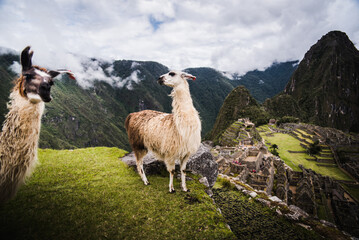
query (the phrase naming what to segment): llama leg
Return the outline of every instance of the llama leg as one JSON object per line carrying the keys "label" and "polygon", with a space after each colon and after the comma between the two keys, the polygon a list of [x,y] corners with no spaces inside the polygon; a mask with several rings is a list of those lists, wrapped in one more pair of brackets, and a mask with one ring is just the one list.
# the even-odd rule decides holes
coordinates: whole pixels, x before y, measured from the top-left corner
{"label": "llama leg", "polygon": [[185,172],[186,166],[188,159],[189,158],[185,159],[181,162],[180,172],[181,170],[181,185],[182,191],[187,192],[189,191],[186,186],[186,174]]}
{"label": "llama leg", "polygon": [[167,165],[167,169],[170,174],[169,190],[170,193],[174,193],[175,191],[174,187],[173,186],[173,178],[175,171],[175,163],[174,163],[170,165]]}
{"label": "llama leg", "polygon": [[135,151],[136,160],[137,170],[140,176],[145,185],[149,185],[149,182],[146,177],[143,167],[143,158],[147,153],[147,151],[143,150],[139,150],[141,151]]}

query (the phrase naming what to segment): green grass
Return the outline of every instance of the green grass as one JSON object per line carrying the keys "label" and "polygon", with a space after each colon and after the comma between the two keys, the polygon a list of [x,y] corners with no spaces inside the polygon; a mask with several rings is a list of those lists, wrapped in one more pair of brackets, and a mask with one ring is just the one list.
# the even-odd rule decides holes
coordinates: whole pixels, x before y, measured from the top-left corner
{"label": "green grass", "polygon": [[243,193],[229,189],[225,187],[223,188],[217,188],[213,189],[215,202],[221,210],[232,230],[239,239],[316,239],[321,239],[314,231],[308,231],[287,220],[282,216],[278,216],[273,209],[268,208],[244,195]]}
{"label": "green grass", "polygon": [[178,191],[174,194],[168,194],[168,176],[161,176],[155,175],[147,176],[152,185],[144,186],[138,174],[118,159],[126,152],[116,148],[99,147],[73,150],[39,150],[39,164],[27,184],[21,188],[15,199],[0,208],[0,229],[1,239],[31,239],[233,239],[235,235],[226,227],[224,217],[219,214],[211,199],[204,191],[204,186],[195,181],[187,181],[190,193],[181,193],[179,181],[175,179],[174,184]]}
{"label": "green grass", "polygon": [[306,138],[310,138],[314,136],[309,134],[303,130],[299,129],[296,129],[296,131],[298,131],[302,136]]}
{"label": "green grass", "polygon": [[357,185],[352,185],[341,183],[341,184],[345,190],[349,192],[352,197],[358,202],[359,202],[359,186]]}
{"label": "green grass", "polygon": [[318,166],[316,161],[309,161],[305,158],[313,158],[305,153],[289,153],[288,150],[295,151],[305,151],[305,149],[300,146],[300,141],[297,139],[287,134],[280,133],[276,133],[272,136],[266,136],[263,133],[262,136],[266,141],[267,143],[276,144],[279,146],[278,150],[280,158],[295,171],[302,171],[298,166],[300,164],[304,166],[305,168],[309,168],[320,174],[331,177],[338,180],[346,180],[350,181],[353,179],[347,175],[338,168],[336,167],[332,167]]}

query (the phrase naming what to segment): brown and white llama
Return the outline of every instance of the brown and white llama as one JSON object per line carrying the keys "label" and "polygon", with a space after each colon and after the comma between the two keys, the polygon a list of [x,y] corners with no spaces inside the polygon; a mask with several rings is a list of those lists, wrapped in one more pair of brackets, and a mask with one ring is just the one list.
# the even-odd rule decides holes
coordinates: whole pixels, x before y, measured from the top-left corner
{"label": "brown and white llama", "polygon": [[163,113],[158,111],[146,110],[129,114],[125,121],[125,125],[128,135],[130,144],[136,156],[137,169],[145,185],[149,184],[143,168],[143,157],[151,150],[157,158],[165,162],[167,170],[170,174],[169,192],[174,192],[173,181],[176,160],[180,161],[181,181],[181,186],[183,191],[187,191],[185,171],[187,162],[190,156],[198,150],[201,142],[201,123],[198,112],[194,108],[189,89],[189,85],[186,79],[191,79],[195,80],[195,77],[187,73],[174,71],[170,72],[161,76],[158,81],[161,85],[165,85],[173,88],[170,96],[173,98],[172,107],[172,114]]}
{"label": "brown and white llama", "polygon": [[0,204],[6,202],[14,197],[19,187],[32,172],[37,162],[37,152],[40,129],[41,119],[44,109],[44,103],[51,101],[50,91],[53,84],[53,78],[62,73],[66,73],[73,77],[69,71],[49,71],[44,68],[32,65],[32,59],[33,51],[30,51],[30,47],[26,47],[21,54],[22,74],[17,80],[13,89],[10,95],[10,101],[8,105],[9,111],[3,124],[2,131],[0,135]]}

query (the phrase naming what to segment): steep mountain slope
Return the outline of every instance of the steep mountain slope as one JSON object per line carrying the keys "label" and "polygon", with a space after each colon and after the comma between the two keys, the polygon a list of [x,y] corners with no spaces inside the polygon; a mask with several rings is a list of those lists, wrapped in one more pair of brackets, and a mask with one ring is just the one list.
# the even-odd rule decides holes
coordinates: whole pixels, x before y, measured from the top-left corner
{"label": "steep mountain slope", "polygon": [[233,90],[225,99],[217,117],[214,125],[212,131],[208,134],[208,138],[216,142],[217,142],[223,131],[240,118],[248,118],[254,123],[258,126],[259,125],[267,122],[269,117],[267,113],[263,110],[257,102],[250,94],[248,90],[243,86],[239,86]]}
{"label": "steep mountain slope", "polygon": [[278,63],[274,63],[269,67],[263,71],[257,70],[247,72],[244,76],[233,75],[234,82],[233,80],[232,82],[234,86],[242,85],[246,87],[249,91],[252,96],[260,103],[264,102],[267,99],[273,97],[284,89],[293,73],[296,69],[298,65],[298,61],[287,61],[289,62]]}
{"label": "steep mountain slope", "polygon": [[[117,146],[129,150],[127,139],[123,123],[127,114],[144,108],[167,112],[171,112],[171,99],[168,95],[171,91],[170,87],[160,86],[157,82],[157,78],[169,70],[166,66],[153,62],[122,60],[111,62],[103,62],[90,58],[86,64],[90,65],[95,62],[102,68],[107,76],[121,79],[118,86],[99,79],[86,89],[80,87],[77,82],[70,80],[65,77],[61,80],[57,80],[52,91],[53,101],[47,104],[46,111],[43,120],[40,142],[40,147],[53,148],[67,148],[97,146]],[[275,64],[264,71],[253,71],[243,76],[238,80],[231,80],[215,69],[207,68],[191,68],[184,70],[198,77],[196,81],[189,81],[191,93],[195,107],[199,111],[202,122],[202,135],[207,134],[212,129],[219,111],[226,96],[239,84],[244,84],[250,87],[257,95],[260,101],[277,93],[289,78],[288,73],[295,69],[295,62]],[[10,66],[20,58],[12,53],[0,56],[0,122],[2,123],[7,110],[6,105],[12,85],[12,81],[16,78],[16,74],[10,70]],[[265,83],[259,83],[261,79]],[[132,79],[135,72],[136,77]]]}
{"label": "steep mountain slope", "polygon": [[[171,99],[169,95],[171,88],[159,85],[156,79],[161,75],[168,72],[168,68],[156,62],[146,62],[121,60],[111,63],[101,62],[102,69],[112,68],[111,73],[104,72],[123,79],[129,79],[135,71],[137,79],[127,81],[128,85],[121,87],[115,87],[103,81],[95,81],[90,89],[82,89],[77,82],[65,78],[56,81],[52,91],[53,101],[47,104],[46,111],[44,116],[40,140],[40,147],[55,148],[67,148],[97,146],[117,146],[129,150],[127,138],[123,123],[128,113],[141,110],[140,108],[152,109],[171,113]],[[195,107],[199,111],[202,121],[203,134],[211,129],[224,98],[233,88],[229,80],[216,70],[208,68],[196,68],[185,70],[198,77],[196,81],[189,81],[190,89]],[[6,104],[13,80],[17,76],[8,69],[14,61],[18,61],[18,56],[12,55],[0,55],[0,76],[1,80],[0,101],[2,122],[7,111]],[[97,61],[93,59],[89,61]]]}
{"label": "steep mountain slope", "polygon": [[7,112],[6,102],[7,103],[9,99],[9,94],[10,90],[13,86],[12,82],[15,78],[16,75],[11,71],[9,71],[9,67],[14,62],[12,61],[17,61],[19,57],[11,54],[3,54],[5,55],[0,55],[0,124],[1,122],[1,125],[5,118],[3,113]]}
{"label": "steep mountain slope", "polygon": [[[325,35],[314,45],[310,48],[294,73],[286,87],[284,93],[269,101],[265,104],[268,110],[274,115],[278,117],[282,115],[293,115],[302,119],[302,121],[309,122],[323,126],[331,127],[346,131],[359,132],[359,52],[345,33],[338,31],[332,31]],[[275,109],[284,109],[283,104],[288,104],[287,101],[281,101],[277,98],[284,98],[293,103],[291,108],[286,112]]]}
{"label": "steep mountain slope", "polygon": [[212,128],[215,121],[220,108],[221,108],[224,99],[225,99],[229,92],[233,90],[233,87],[230,80],[222,75],[217,70],[209,68],[191,68],[184,70],[197,77],[196,82],[189,81],[191,93],[193,97],[194,104],[196,108],[200,113],[200,115],[202,122],[203,133],[205,134],[209,132]]}

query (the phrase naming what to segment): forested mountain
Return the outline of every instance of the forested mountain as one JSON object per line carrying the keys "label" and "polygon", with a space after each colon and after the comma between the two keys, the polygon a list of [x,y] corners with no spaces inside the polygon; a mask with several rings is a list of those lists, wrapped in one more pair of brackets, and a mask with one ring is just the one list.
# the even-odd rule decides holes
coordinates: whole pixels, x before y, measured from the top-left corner
{"label": "forested mountain", "polygon": [[263,103],[265,100],[275,96],[284,89],[293,73],[296,69],[299,61],[287,61],[289,62],[278,63],[274,63],[269,67],[263,71],[258,70],[250,71],[242,76],[235,74],[233,76],[234,81],[233,82],[234,86],[243,85],[248,89],[250,93],[259,103]]}
{"label": "forested mountain", "polygon": [[[67,148],[97,146],[117,146],[125,149],[129,149],[127,138],[123,123],[129,113],[143,109],[152,109],[171,113],[171,98],[168,96],[171,90],[168,86],[160,86],[157,82],[157,78],[170,70],[158,62],[122,60],[111,62],[102,61],[94,59],[88,59],[84,66],[97,63],[108,77],[119,79],[117,83],[113,83],[99,79],[93,81],[90,86],[83,88],[77,82],[64,77],[56,81],[52,91],[53,101],[47,104],[42,127],[40,141],[40,147],[53,148]],[[236,76],[232,79],[227,78],[223,73],[211,68],[191,68],[183,70],[197,76],[196,81],[189,81],[190,89],[195,107],[199,111],[202,122],[202,136],[206,135],[213,127],[218,113],[226,96],[238,85],[245,85],[256,93],[259,101],[279,92],[282,85],[289,80],[288,73],[295,68],[295,62],[276,63],[265,71],[252,71],[241,77]],[[20,58],[15,53],[0,54],[0,122],[2,123],[7,110],[6,105],[12,86],[12,81],[18,76],[10,68]]]}
{"label": "forested mountain", "polygon": [[[42,127],[40,141],[40,147],[59,148],[68,148],[94,146],[117,146],[125,149],[129,149],[127,138],[124,127],[124,120],[129,113],[143,109],[152,109],[171,113],[171,99],[169,95],[171,88],[159,85],[157,81],[159,76],[169,71],[167,67],[155,62],[145,62],[121,60],[111,63],[101,62],[101,67],[105,69],[112,65],[111,75],[120,79],[128,79],[130,85],[119,87],[100,80],[93,82],[92,86],[86,89],[79,86],[77,82],[65,77],[56,81],[52,91],[53,101],[47,104]],[[195,107],[200,113],[202,122],[203,134],[210,130],[224,99],[233,88],[230,80],[214,69],[206,68],[194,68],[185,70],[197,77],[197,81],[189,81],[190,89]],[[9,69],[14,61],[18,61],[18,56],[12,54],[0,55],[0,109],[1,123],[4,119],[4,115],[7,111],[6,104],[13,82],[17,75]],[[135,71],[136,79],[130,80]]]}
{"label": "forested mountain", "polygon": [[216,142],[225,129],[227,129],[232,123],[236,121],[240,118],[248,118],[253,121],[257,125],[264,124],[268,122],[269,116],[261,107],[255,99],[251,95],[247,89],[243,86],[238,86],[226,97],[220,110],[215,123],[212,130],[208,135],[208,138]]}

